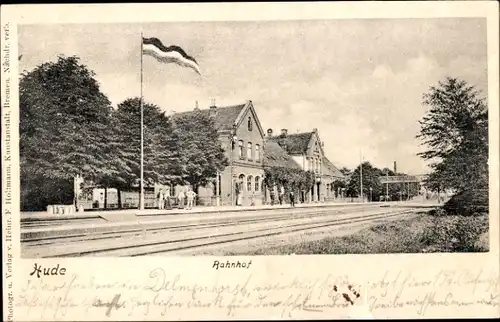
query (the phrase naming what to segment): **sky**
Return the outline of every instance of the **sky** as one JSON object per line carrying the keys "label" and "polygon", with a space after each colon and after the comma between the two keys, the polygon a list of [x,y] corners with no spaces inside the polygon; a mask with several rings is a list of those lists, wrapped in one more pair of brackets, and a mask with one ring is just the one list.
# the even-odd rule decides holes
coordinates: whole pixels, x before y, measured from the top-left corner
{"label": "sky", "polygon": [[434,18],[430,19],[363,19],[238,22],[179,22],[136,24],[99,24],[25,25],[19,27],[20,69],[28,71],[47,61],[55,61],[58,55],[75,55],[94,72],[102,90],[115,106],[126,98],[140,95],[140,35],[159,38],[165,45],[178,45],[199,62],[202,77],[190,69],[172,64],[160,64],[153,57],[143,56],[143,92],[145,100],[155,104],[169,113],[193,110],[198,100],[200,108],[207,108],[213,98],[219,106],[239,104],[251,99],[263,128],[272,128],[275,133],[285,128],[291,133],[311,131],[317,127],[327,157],[338,167],[356,168],[361,158],[379,167],[390,167],[397,160],[398,172],[421,174],[429,171],[426,163],[416,154],[426,148],[415,137],[419,131],[419,121],[429,108],[422,105],[422,95],[446,77],[460,77],[487,95],[487,80],[486,20],[478,18]]}

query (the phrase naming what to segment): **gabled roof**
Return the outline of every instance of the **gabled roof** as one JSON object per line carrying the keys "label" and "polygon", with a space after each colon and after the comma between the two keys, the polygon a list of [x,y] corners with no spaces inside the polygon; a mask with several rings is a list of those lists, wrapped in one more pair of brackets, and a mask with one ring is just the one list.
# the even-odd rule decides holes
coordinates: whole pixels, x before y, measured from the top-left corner
{"label": "gabled roof", "polygon": [[344,178],[344,176],[342,172],[329,160],[325,157],[323,157],[323,162],[322,160],[323,166],[323,172],[326,176],[327,175],[340,178]]}
{"label": "gabled roof", "polygon": [[245,105],[245,106],[241,111],[235,122],[239,127],[244,121],[244,117],[245,115],[247,110],[251,113],[253,117],[259,131],[263,138],[265,134],[252,102],[250,99]]}
{"label": "gabled roof", "polygon": [[280,135],[276,136],[269,137],[269,140],[275,142],[280,145],[284,149],[285,149],[288,154],[301,154],[306,153],[309,143],[314,132],[304,132],[306,133],[288,134],[285,136]]}
{"label": "gabled roof", "polygon": [[278,143],[273,141],[274,140],[267,139],[264,144],[264,153],[263,166],[273,167],[272,166],[289,168],[294,169],[301,169],[300,165],[283,149],[282,149]]}
{"label": "gabled roof", "polygon": [[[215,119],[215,125],[218,131],[231,130],[241,112],[245,108],[248,103],[243,104],[221,107],[216,107],[216,111],[217,113]],[[175,118],[190,114],[196,111],[190,111],[186,112],[176,113],[171,116],[175,121]],[[205,109],[201,110],[197,110],[200,112],[207,115],[210,115],[210,109]]]}

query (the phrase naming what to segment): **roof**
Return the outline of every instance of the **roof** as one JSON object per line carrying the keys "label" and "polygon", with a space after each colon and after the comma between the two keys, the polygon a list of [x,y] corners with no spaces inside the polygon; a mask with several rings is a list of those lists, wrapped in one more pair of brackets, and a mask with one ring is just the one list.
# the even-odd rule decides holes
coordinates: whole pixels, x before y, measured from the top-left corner
{"label": "roof", "polygon": [[272,167],[272,166],[289,168],[296,169],[301,169],[300,165],[289,155],[286,152],[283,148],[281,148],[279,144],[271,140],[267,139],[264,146],[264,158],[263,162],[264,166]]}
{"label": "roof", "polygon": [[342,178],[344,177],[343,173],[329,160],[325,157],[323,157],[323,173],[326,175]]}
{"label": "roof", "polygon": [[299,154],[306,153],[309,143],[314,132],[306,132],[304,133],[288,134],[285,136],[280,135],[271,137],[268,139],[277,143],[284,149],[285,149],[288,154]]}
{"label": "roof", "polygon": [[[245,108],[246,104],[247,103],[243,104],[223,107],[216,107],[217,113],[215,119],[215,125],[218,131],[231,130],[236,120],[241,112]],[[190,111],[186,112],[176,113],[172,115],[173,119],[193,113],[197,111],[207,115],[207,117],[210,113],[210,109],[198,110]]]}

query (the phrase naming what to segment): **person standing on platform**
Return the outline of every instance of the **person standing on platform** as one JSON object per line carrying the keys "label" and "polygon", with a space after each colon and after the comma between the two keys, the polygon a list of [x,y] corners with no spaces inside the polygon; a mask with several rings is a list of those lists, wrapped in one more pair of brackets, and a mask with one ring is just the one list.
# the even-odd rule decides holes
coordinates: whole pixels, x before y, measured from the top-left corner
{"label": "person standing on platform", "polygon": [[284,188],[282,185],[280,188],[279,198],[279,202],[281,206],[283,203],[284,195],[285,193]]}
{"label": "person standing on platform", "polygon": [[170,202],[170,189],[168,186],[165,190],[165,209],[171,209]]}
{"label": "person standing on platform", "polygon": [[178,195],[178,208],[183,209],[184,207],[184,203],[185,195],[183,191],[184,190],[180,190],[179,194]]}
{"label": "person standing on platform", "polygon": [[187,194],[186,192],[187,202],[187,210],[191,210],[193,206],[195,195],[196,197],[196,193],[190,188],[189,187]]}
{"label": "person standing on platform", "polygon": [[292,191],[290,191],[290,196],[289,194],[290,199],[291,207],[295,207],[294,192]]}
{"label": "person standing on platform", "polygon": [[158,194],[158,207],[160,210],[164,209],[164,195],[162,190],[160,189],[159,193]]}

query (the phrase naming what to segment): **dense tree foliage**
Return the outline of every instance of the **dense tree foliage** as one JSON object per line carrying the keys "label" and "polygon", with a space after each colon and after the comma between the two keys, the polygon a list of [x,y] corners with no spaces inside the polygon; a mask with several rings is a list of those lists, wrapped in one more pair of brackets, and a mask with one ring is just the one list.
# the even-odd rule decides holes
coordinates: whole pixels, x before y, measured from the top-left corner
{"label": "dense tree foliage", "polygon": [[[154,104],[143,102],[144,120],[144,180],[146,185],[151,185],[156,182],[161,184],[176,183],[181,180],[181,173],[180,168],[181,160],[180,149],[172,136],[173,132],[173,127],[168,117]],[[138,187],[140,179],[140,156],[141,122],[140,98],[129,98],[119,104],[114,114],[114,120],[116,124],[115,136],[116,140],[115,158],[123,160],[123,165],[114,185],[123,185],[127,188]]]}
{"label": "dense tree foliage", "polygon": [[[78,175],[93,184],[90,188],[96,187],[138,190],[140,178],[140,98],[128,98],[113,109],[108,99],[101,91],[93,73],[75,57],[61,57],[55,62],[45,63],[22,75],[20,82],[20,113],[21,201],[22,210],[43,210],[49,204],[66,204],[74,202],[73,178]],[[143,101],[144,117],[144,178],[147,186],[154,183],[177,184],[191,183],[195,186],[204,185],[215,177],[217,170],[222,170],[227,164],[212,119],[199,113],[181,117],[174,124],[158,106]]]}
{"label": "dense tree foliage", "polygon": [[[57,61],[45,63],[28,72],[24,72],[20,80],[20,155],[22,202],[22,209],[39,209],[45,207],[47,203],[72,202],[73,176],[84,174],[90,179],[97,181],[112,172],[111,159],[107,153],[107,142],[111,128],[111,108],[109,100],[101,92],[93,73],[80,63],[78,57],[59,57]],[[61,189],[67,192],[62,193]]]}
{"label": "dense tree foliage", "polygon": [[265,167],[265,183],[268,187],[272,187],[275,185],[280,185],[284,186],[288,190],[294,190],[307,191],[312,188],[315,178],[313,172],[309,171],[304,171],[300,169],[293,169],[282,167],[278,167],[275,166],[271,167]]}
{"label": "dense tree foliage", "polygon": [[184,183],[192,184],[196,192],[200,186],[204,186],[210,182],[216,177],[217,171],[221,171],[229,164],[219,140],[217,131],[213,118],[199,110],[196,110],[192,113],[182,114],[175,118],[172,138],[177,144],[177,148],[181,151],[179,163],[177,163],[180,167],[180,177]]}
{"label": "dense tree foliage", "polygon": [[483,207],[487,205],[487,197],[483,198],[471,197],[480,195],[487,196],[488,182],[488,112],[485,99],[480,97],[480,93],[464,81],[454,78],[447,78],[436,86],[430,87],[429,92],[424,94],[423,104],[429,107],[429,111],[420,122],[421,130],[417,137],[422,139],[428,150],[420,154],[422,158],[432,161],[432,171],[427,182],[428,186],[436,190],[443,189],[451,189],[461,196],[461,203],[454,199],[454,204],[461,204],[473,203],[476,207],[478,200],[482,200]]}
{"label": "dense tree foliage", "polygon": [[[389,200],[397,201],[398,200],[405,200],[417,196],[419,193],[419,184],[415,182],[409,183],[390,183],[389,185],[382,183],[380,178],[384,176],[392,176],[397,175],[404,176],[404,173],[395,173],[391,170],[387,168],[380,169],[373,166],[370,162],[367,161],[362,164],[363,168],[362,174],[363,180],[363,193],[364,197],[371,201],[379,201],[385,199],[386,194],[388,194]],[[352,171],[346,168],[342,168],[341,172],[348,174],[348,179],[344,181],[338,180],[334,182],[334,189],[345,188],[345,197],[358,198],[360,195],[360,165]]]}

